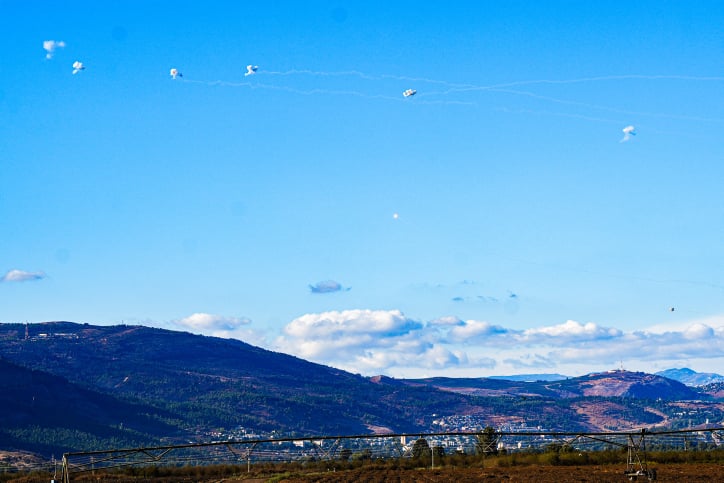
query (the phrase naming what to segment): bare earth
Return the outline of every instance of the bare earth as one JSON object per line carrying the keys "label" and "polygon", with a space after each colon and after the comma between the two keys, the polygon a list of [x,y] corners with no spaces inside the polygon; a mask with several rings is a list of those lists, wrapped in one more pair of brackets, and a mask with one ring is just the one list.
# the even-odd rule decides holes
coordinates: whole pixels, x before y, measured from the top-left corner
{"label": "bare earth", "polygon": [[[630,481],[623,473],[625,467],[617,465],[609,466],[525,466],[505,468],[474,469],[457,468],[433,470],[407,470],[385,469],[373,471],[363,469],[292,477],[275,481],[287,483],[317,482],[322,483],[378,483],[397,482],[401,483],[416,482],[464,483],[483,482],[499,482],[574,483],[592,482],[601,483]],[[724,465],[716,464],[668,464],[666,465],[651,465],[650,469],[655,468],[657,472],[657,481],[682,483],[697,482],[724,482]],[[635,481],[644,482],[649,480],[644,477],[640,477]]]}

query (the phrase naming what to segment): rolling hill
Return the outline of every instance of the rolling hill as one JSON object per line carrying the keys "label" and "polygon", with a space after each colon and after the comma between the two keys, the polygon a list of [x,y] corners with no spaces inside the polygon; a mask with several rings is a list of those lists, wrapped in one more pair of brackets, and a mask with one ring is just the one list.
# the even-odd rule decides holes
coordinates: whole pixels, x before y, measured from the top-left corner
{"label": "rolling hill", "polygon": [[[51,322],[39,324],[0,324],[0,382],[11,389],[0,396],[0,449],[15,449],[47,453],[241,437],[245,434],[326,435],[384,432],[427,432],[442,420],[449,429],[473,422],[477,427],[522,424],[569,431],[631,428],[646,426],[677,426],[684,401],[709,399],[713,397],[657,375],[616,371],[554,381],[531,382],[481,378],[473,379],[440,378],[403,380],[381,376],[368,378],[253,346],[240,341],[139,326],[97,326],[67,322]],[[689,422],[693,410],[701,420],[724,421],[724,405],[715,401],[703,401],[687,412]]]}
{"label": "rolling hill", "polygon": [[138,326],[93,326],[62,322],[31,325],[26,339],[24,324],[0,324],[0,356],[14,364],[64,379],[76,387],[101,393],[120,400],[131,401],[153,408],[164,419],[172,421],[177,431],[158,433],[181,441],[220,428],[244,427],[259,431],[280,431],[323,434],[357,434],[370,432],[370,428],[394,431],[418,431],[424,428],[424,417],[442,405],[452,411],[468,411],[472,403],[463,396],[424,387],[380,384],[363,377],[282,354],[268,351],[237,341]]}

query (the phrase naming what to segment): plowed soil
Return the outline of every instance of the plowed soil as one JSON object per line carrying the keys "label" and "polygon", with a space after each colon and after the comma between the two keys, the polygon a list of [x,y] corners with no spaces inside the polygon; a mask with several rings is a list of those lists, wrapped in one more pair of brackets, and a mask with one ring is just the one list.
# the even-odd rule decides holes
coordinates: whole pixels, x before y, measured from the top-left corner
{"label": "plowed soil", "polygon": [[[630,480],[624,474],[624,466],[612,465],[608,466],[528,466],[482,469],[460,468],[425,470],[383,469],[374,471],[362,469],[295,476],[275,481],[287,483],[389,483],[438,482],[442,483],[505,482],[572,483],[594,482],[598,483],[617,482],[625,482]],[[668,464],[666,465],[651,465],[650,469],[656,469],[658,482],[724,482],[724,465],[714,464]],[[648,478],[640,476],[634,481],[647,482]]]}

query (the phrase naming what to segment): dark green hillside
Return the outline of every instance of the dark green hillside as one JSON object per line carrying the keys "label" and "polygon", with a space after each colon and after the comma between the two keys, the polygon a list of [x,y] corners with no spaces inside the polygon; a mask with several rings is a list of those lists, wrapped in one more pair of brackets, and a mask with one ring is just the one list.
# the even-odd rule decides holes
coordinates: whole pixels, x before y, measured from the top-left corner
{"label": "dark green hillside", "polygon": [[450,412],[465,411],[470,404],[465,397],[429,388],[375,383],[366,378],[283,354],[267,351],[239,341],[138,326],[93,326],[62,322],[29,325],[29,337],[25,339],[25,326],[20,324],[0,325],[0,349],[5,356],[20,365],[49,372],[77,384],[115,396],[136,399],[170,413],[182,415],[189,428],[232,428],[240,426],[266,431],[276,430],[318,434],[367,433],[371,427],[402,431],[420,431],[425,415],[441,407]]}
{"label": "dark green hillside", "polygon": [[38,371],[25,369],[0,358],[0,449],[23,450],[59,454],[64,451],[113,446],[133,446],[155,442],[158,434],[174,434],[179,429],[158,419],[173,420],[173,415],[147,406],[120,401],[112,397],[79,387],[60,377]]}

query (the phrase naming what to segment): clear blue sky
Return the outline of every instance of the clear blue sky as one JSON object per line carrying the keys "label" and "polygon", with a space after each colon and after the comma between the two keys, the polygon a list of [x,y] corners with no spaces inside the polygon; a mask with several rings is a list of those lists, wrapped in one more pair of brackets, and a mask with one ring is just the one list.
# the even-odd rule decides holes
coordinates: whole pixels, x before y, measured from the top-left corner
{"label": "clear blue sky", "polygon": [[[531,372],[583,373],[620,366],[649,371],[687,365],[699,371],[724,371],[724,29],[724,5],[715,1],[586,2],[582,1],[369,2],[67,1],[0,0],[0,231],[0,322],[66,320],[96,324],[133,323],[232,337],[365,374],[418,375],[480,375]],[[45,40],[63,41],[50,52],[42,48]],[[255,75],[244,76],[248,64],[260,66]],[[83,62],[85,69],[72,75],[73,61]],[[169,69],[177,67],[184,77],[171,80]],[[628,125],[637,133],[621,143]]]}

